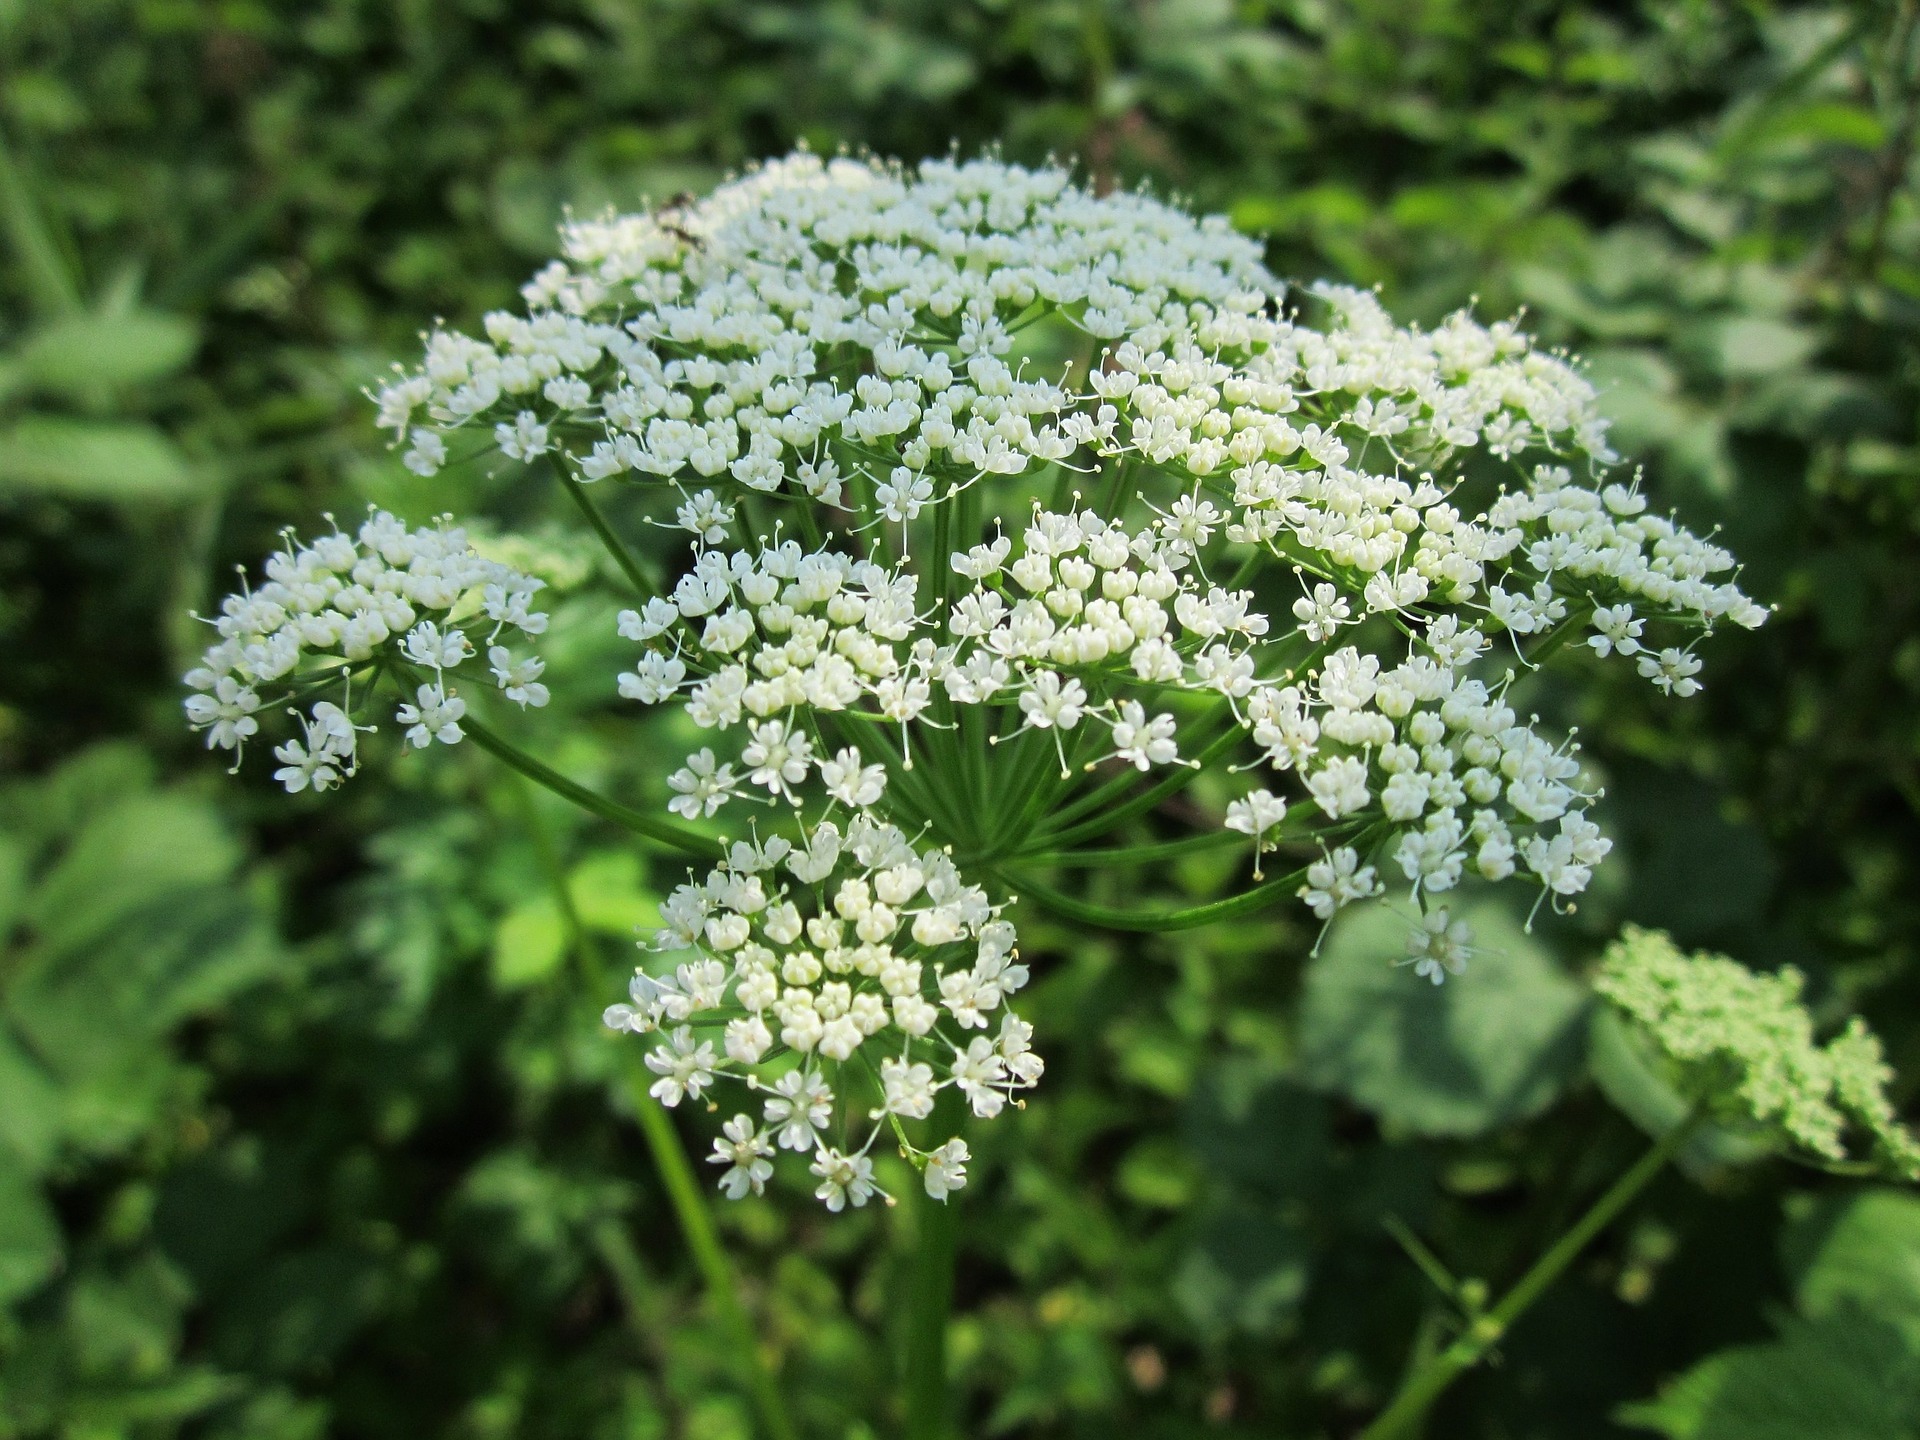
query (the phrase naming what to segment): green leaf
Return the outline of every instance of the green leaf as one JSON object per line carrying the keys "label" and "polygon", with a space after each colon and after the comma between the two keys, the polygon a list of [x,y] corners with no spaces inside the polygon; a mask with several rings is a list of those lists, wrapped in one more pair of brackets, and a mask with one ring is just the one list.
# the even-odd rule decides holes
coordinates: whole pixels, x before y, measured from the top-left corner
{"label": "green leaf", "polygon": [[1454,905],[1454,914],[1474,927],[1477,952],[1466,974],[1436,987],[1393,962],[1403,957],[1408,921],[1382,905],[1350,911],[1335,923],[1307,974],[1300,1024],[1303,1074],[1308,1083],[1345,1094],[1389,1124],[1423,1135],[1474,1135],[1537,1113],[1550,1103],[1580,1063],[1584,993],[1498,903]]}
{"label": "green leaf", "polygon": [[541,895],[523,902],[505,915],[495,928],[492,952],[492,971],[495,984],[504,990],[534,985],[558,971],[566,954],[567,936],[561,912],[551,896]]}
{"label": "green leaf", "polygon": [[1852,1305],[1901,1331],[1915,1354],[1920,1354],[1920,1196],[1887,1187],[1820,1197],[1807,1212],[1794,1218],[1781,1233],[1782,1258],[1794,1284],[1798,1308],[1810,1318],[1824,1318]]}
{"label": "green leaf", "polygon": [[1172,1275],[1170,1289],[1175,1304],[1203,1335],[1217,1339],[1234,1332],[1269,1337],[1292,1315],[1305,1293],[1313,1250],[1302,1228],[1252,1207],[1234,1205],[1217,1209],[1202,1219],[1195,1241]]}
{"label": "green leaf", "polygon": [[80,420],[30,414],[0,433],[0,493],[13,490],[47,493],[67,499],[110,502],[177,501],[201,496],[212,487],[212,476],[191,466],[172,441],[150,425]]}
{"label": "green leaf", "polygon": [[1119,1191],[1138,1204],[1153,1208],[1176,1210],[1185,1208],[1193,1198],[1199,1178],[1196,1164],[1191,1154],[1168,1136],[1151,1136],[1134,1147],[1123,1159],[1115,1176]]}
{"label": "green leaf", "polygon": [[243,1282],[217,1319],[212,1336],[213,1349],[227,1365],[279,1374],[305,1373],[323,1366],[379,1308],[388,1292],[388,1281],[374,1258],[342,1247],[324,1247],[283,1256]]}
{"label": "green leaf", "polygon": [[19,916],[25,898],[27,883],[27,847],[17,836],[0,833],[0,948],[5,945]]}
{"label": "green leaf", "polygon": [[581,925],[587,929],[632,940],[638,932],[657,929],[660,923],[657,897],[645,886],[640,858],[630,850],[608,850],[589,854],[572,870],[567,882],[570,899]]}
{"label": "green leaf", "polygon": [[59,1224],[40,1190],[23,1168],[0,1152],[0,1304],[7,1304],[32,1292],[59,1269],[64,1257],[64,1244]]}
{"label": "green leaf", "polygon": [[54,1079],[4,1031],[0,1027],[0,1095],[5,1097],[0,1106],[0,1167],[8,1163],[7,1152],[26,1173],[36,1176],[43,1175],[55,1152],[60,1138],[62,1097]]}
{"label": "green leaf", "polygon": [[1821,343],[1818,333],[1805,327],[1759,316],[1745,316],[1724,320],[1711,328],[1709,342],[1721,373],[1730,377],[1747,378],[1795,369],[1803,364]]}
{"label": "green leaf", "polygon": [[87,314],[66,318],[31,335],[15,354],[21,384],[39,391],[71,398],[82,398],[158,379],[183,367],[198,346],[198,329],[191,321],[150,310],[136,310],[122,316]]}
{"label": "green leaf", "polygon": [[31,895],[25,913],[43,948],[64,955],[96,943],[134,911],[187,889],[223,883],[238,866],[241,851],[216,812],[205,803],[179,794],[134,795],[94,815]]}
{"label": "green leaf", "polygon": [[1719,1351],[1667,1386],[1656,1400],[1622,1408],[1615,1417],[1620,1423],[1661,1433],[1673,1440],[1912,1440],[1920,1423],[1920,1364],[1895,1329],[1848,1309],[1818,1321],[1789,1319],[1778,1342]]}
{"label": "green leaf", "polygon": [[[1596,1006],[1589,1026],[1588,1063],[1594,1079],[1606,1098],[1648,1135],[1657,1140],[1687,1116],[1692,1104],[1665,1078],[1637,1040],[1628,1022],[1611,1006]],[[1745,1137],[1720,1125],[1704,1125],[1688,1140],[1676,1160],[1683,1170],[1698,1180],[1724,1167],[1753,1164],[1772,1152],[1757,1139]]]}

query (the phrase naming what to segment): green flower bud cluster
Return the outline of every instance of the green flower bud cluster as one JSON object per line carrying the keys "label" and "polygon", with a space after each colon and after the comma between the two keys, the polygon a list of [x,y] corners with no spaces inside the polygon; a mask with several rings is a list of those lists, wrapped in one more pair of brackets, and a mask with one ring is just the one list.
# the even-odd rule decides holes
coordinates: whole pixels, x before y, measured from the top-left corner
{"label": "green flower bud cluster", "polygon": [[1875,1168],[1908,1180],[1920,1179],[1920,1141],[1899,1122],[1885,1091],[1893,1076],[1879,1041],[1858,1016],[1824,1046],[1816,1038],[1813,1018],[1803,1003],[1804,975],[1788,966],[1771,975],[1755,973],[1732,959],[1702,952],[1688,957],[1664,933],[1628,927],[1604,954],[1594,989],[1632,1020],[1666,1062],[1667,1075],[1690,1100],[1705,1106],[1714,1119],[1759,1127],[1770,1143],[1791,1154],[1833,1166],[1849,1166],[1863,1141]]}

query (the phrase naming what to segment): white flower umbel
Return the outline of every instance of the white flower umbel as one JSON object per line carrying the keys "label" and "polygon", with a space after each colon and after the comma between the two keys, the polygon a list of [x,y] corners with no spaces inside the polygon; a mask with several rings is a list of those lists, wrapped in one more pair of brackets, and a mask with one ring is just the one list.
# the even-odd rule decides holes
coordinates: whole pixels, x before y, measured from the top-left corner
{"label": "white flower umbel", "polygon": [[[1023,978],[1000,907],[1021,894],[1087,922],[1170,929],[1297,899],[1321,921],[1396,887],[1423,911],[1407,960],[1429,980],[1460,973],[1471,947],[1445,909],[1465,883],[1519,882],[1555,906],[1572,902],[1607,854],[1575,745],[1520,713],[1516,677],[1545,663],[1625,664],[1676,701],[1700,690],[1704,633],[1766,616],[1733,582],[1733,556],[1653,509],[1637,476],[1619,479],[1594,391],[1571,360],[1463,311],[1432,328],[1396,325],[1372,293],[1324,284],[1288,294],[1250,239],[1142,193],[1095,196],[1065,170],[957,158],[901,165],[799,152],[663,214],[609,215],[563,227],[561,254],[472,337],[440,328],[378,395],[380,420],[417,474],[487,453],[556,472],[640,597],[611,623],[635,648],[613,685],[639,706],[678,706],[700,741],[660,766],[672,821],[623,822],[697,854],[750,814],[757,838],[668,901],[662,944],[683,954],[645,969],[608,1022],[653,1033],[654,1093],[673,1104],[731,1079],[759,1087],[762,1105],[730,1120],[714,1156],[727,1194],[757,1193],[770,1152],[799,1151],[830,1208],[859,1207],[875,1193],[869,1152],[890,1129],[936,1196],[962,1184],[968,1158],[958,1137],[924,1135],[944,1089],[986,1119],[1041,1075],[1028,1027],[1002,1006]],[[187,712],[212,745],[235,749],[258,731],[264,684],[291,680],[304,659],[399,682],[412,744],[452,743],[473,723],[453,678],[470,655],[485,655],[497,694],[531,710],[556,682],[504,632],[542,633],[531,580],[484,570],[454,531],[409,532],[386,516],[277,559],[270,586],[232,598]],[[1230,897],[1175,912],[1107,909],[1048,887],[1046,866],[1119,866],[1239,834],[1250,840],[1249,885]],[[353,737],[316,718],[280,755],[286,784],[322,789],[354,771]],[[1224,814],[1162,804],[1205,769],[1232,771]],[[1099,846],[1099,836],[1197,822],[1228,832]],[[638,556],[596,498],[617,485]]]}
{"label": "white flower umbel", "polygon": [[655,1098],[672,1107],[724,1077],[765,1092],[763,1129],[737,1116],[713,1157],[731,1164],[720,1185],[733,1199],[760,1188],[755,1172],[776,1147],[808,1154],[828,1208],[862,1204],[875,1188],[867,1155],[889,1126],[938,1199],[965,1184],[965,1146],[914,1147],[897,1122],[929,1117],[938,1091],[956,1085],[979,1117],[992,1117],[1044,1070],[1027,1045],[1031,1030],[1004,1004],[1029,978],[1014,951],[1014,931],[980,887],[966,884],[944,850],[915,848],[898,828],[858,811],[842,827],[829,818],[801,828],[798,846],[783,839],[739,843],[703,880],[676,887],[665,903],[653,947],[668,963],[635,972],[628,1002],[606,1009],[608,1027],[661,1037],[647,1056]]}
{"label": "white flower umbel", "polygon": [[[403,691],[409,697],[395,712],[411,747],[458,743],[466,705],[446,678],[507,627],[532,636],[545,629],[545,618],[528,603],[544,583],[476,554],[462,529],[447,524],[411,530],[387,512],[373,511],[354,535],[336,530],[302,546],[288,536],[285,549],[267,559],[265,581],[226,598],[214,626],[220,637],[185,680],[194,693],[184,703],[190,725],[206,733],[208,746],[238,751],[256,733],[263,694],[294,697],[336,687],[341,700],[316,702],[300,737],[276,746],[277,778],[289,792],[327,789],[357,773],[357,733],[377,728],[354,720],[354,677],[432,672]],[[537,657],[515,659],[504,645],[488,647],[494,674],[509,698],[524,706],[548,702]],[[373,696],[372,686],[362,685],[358,699],[364,706]]]}

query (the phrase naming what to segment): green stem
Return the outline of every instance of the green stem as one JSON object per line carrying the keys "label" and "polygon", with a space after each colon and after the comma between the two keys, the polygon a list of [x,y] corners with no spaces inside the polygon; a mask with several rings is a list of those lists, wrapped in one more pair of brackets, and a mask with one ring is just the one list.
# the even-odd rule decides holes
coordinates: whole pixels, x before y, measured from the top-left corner
{"label": "green stem", "polygon": [[1470,1323],[1465,1333],[1411,1374],[1388,1407],[1361,1434],[1357,1440],[1391,1440],[1413,1434],[1424,1414],[1459,1374],[1473,1367],[1607,1225],[1663,1170],[1694,1133],[1703,1116],[1697,1111],[1673,1127],[1628,1170],[1528,1270],[1496,1306]]}
{"label": "green stem", "polygon": [[785,1411],[784,1402],[735,1287],[734,1276],[680,1140],[663,1108],[646,1091],[647,1075],[643,1071],[632,1078],[633,1097],[637,1119],[687,1245],[704,1280],[708,1295],[738,1356],[741,1376],[748,1386],[765,1433],[772,1440],[795,1440],[796,1432]]}
{"label": "green stem", "polygon": [[1182,856],[1235,845],[1246,846],[1251,838],[1241,833],[1222,829],[1178,839],[1127,846],[1079,850],[1071,849],[1022,853],[1017,857],[1022,864],[1055,865],[1071,868],[1100,868]]}
{"label": "green stem", "polygon": [[615,533],[580,481],[569,473],[563,461],[554,466],[565,489],[583,515],[603,546],[619,566],[642,599],[657,596],[658,590],[648,579],[637,560]]}
{"label": "green stem", "polygon": [[[796,1433],[786,1413],[775,1379],[763,1355],[695,1175],[667,1114],[648,1092],[649,1076],[628,1054],[630,1088],[636,1117],[687,1247],[700,1271],[709,1299],[727,1332],[744,1381],[769,1440],[795,1440]],[[589,939],[581,924],[569,890],[562,861],[525,785],[518,787],[524,823],[560,914],[576,963],[589,984],[598,979]],[[637,1263],[623,1237],[608,1255],[627,1294]]]}
{"label": "green stem", "polygon": [[[958,1202],[952,1198],[940,1203],[921,1193],[915,1196],[916,1243],[912,1261],[906,1335],[905,1375],[906,1440],[948,1440],[953,1430],[948,1379],[946,1341],[953,1296],[959,1224]],[[949,1089],[940,1093],[933,1119],[934,1132],[943,1135],[959,1132],[963,1118],[956,1091]]]}
{"label": "green stem", "polygon": [[521,774],[575,804],[583,810],[678,851],[704,859],[719,859],[726,853],[720,841],[632,809],[573,782],[535,758],[522,751],[473,718],[470,710],[461,720],[463,732],[479,746]]}
{"label": "green stem", "polygon": [[1113,930],[1156,933],[1196,927],[1257,912],[1290,898],[1306,876],[1304,869],[1268,881],[1239,895],[1200,905],[1170,910],[1149,911],[1122,910],[1081,901],[1033,881],[1003,874],[999,878],[1006,887],[1063,917]]}
{"label": "green stem", "polygon": [[1134,784],[1138,777],[1132,774],[1120,776],[1084,799],[1064,808],[1059,814],[1063,820],[1099,807],[1105,810],[1092,819],[1060,829],[1044,831],[1036,838],[1055,848],[1068,846],[1108,833],[1131,818],[1145,813],[1164,800],[1184,789],[1202,769],[1227,751],[1243,734],[1237,724],[1205,746],[1196,757],[1200,767],[1174,766],[1172,773],[1129,800],[1110,809],[1104,809],[1104,797],[1123,792]]}
{"label": "green stem", "polygon": [[79,289],[49,225],[35,201],[26,178],[14,162],[4,137],[0,135],[0,225],[4,225],[16,255],[29,299],[42,317],[49,320],[79,313],[83,307]]}

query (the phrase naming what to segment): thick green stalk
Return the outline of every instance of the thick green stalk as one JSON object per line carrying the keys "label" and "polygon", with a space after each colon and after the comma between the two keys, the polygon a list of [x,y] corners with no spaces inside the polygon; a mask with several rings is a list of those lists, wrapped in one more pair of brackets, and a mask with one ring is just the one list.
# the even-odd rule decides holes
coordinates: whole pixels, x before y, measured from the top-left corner
{"label": "thick green stalk", "polygon": [[44,216],[32,196],[28,180],[15,164],[4,137],[0,135],[0,225],[4,225],[16,257],[28,299],[43,319],[51,320],[79,313],[83,307],[78,286]]}
{"label": "thick green stalk", "polygon": [[732,1270],[721,1245],[709,1211],[678,1136],[664,1109],[647,1094],[647,1074],[639,1071],[631,1081],[637,1119],[687,1245],[706,1285],[707,1292],[739,1356],[739,1368],[769,1440],[795,1440],[796,1432],[788,1416],[776,1381],[763,1357],[749,1317],[739,1299]]}
{"label": "thick green stalk", "polygon": [[[959,1224],[958,1198],[936,1201],[921,1192],[915,1194],[915,1249],[911,1263],[904,1374],[906,1417],[905,1440],[949,1440],[954,1423],[948,1382],[946,1341],[953,1296]],[[962,1117],[956,1090],[948,1089],[939,1096],[933,1123],[936,1132],[946,1134],[959,1129]]]}
{"label": "thick green stalk", "polygon": [[580,510],[601,543],[642,598],[650,598],[658,593],[657,588],[649,581],[637,560],[618,537],[580,481],[567,471],[564,460],[554,465],[563,487]]}
{"label": "thick green stalk", "polygon": [[630,808],[575,783],[532,756],[525,753],[473,718],[470,711],[461,721],[463,732],[481,747],[524,776],[592,814],[683,853],[710,860],[722,857],[725,851],[720,841]]}
{"label": "thick green stalk", "polygon": [[1100,869],[1120,865],[1167,859],[1233,846],[1246,846],[1250,837],[1241,833],[1222,829],[1178,839],[1127,846],[1111,846],[1084,850],[1070,849],[1022,853],[1017,857],[1022,864],[1062,866],[1068,868]]}
{"label": "thick green stalk", "polygon": [[[1174,767],[1171,773],[1125,802],[1107,808],[1102,797],[1125,792],[1139,778],[1134,774],[1122,775],[1084,799],[1064,808],[1058,815],[1062,821],[1097,808],[1102,812],[1079,824],[1069,824],[1065,828],[1044,830],[1035,837],[1035,844],[1044,844],[1050,849],[1066,847],[1110,832],[1121,824],[1147,811],[1189,785],[1200,770],[1183,766]],[[1235,726],[1204,747],[1196,758],[1202,768],[1222,756],[1243,733]]]}
{"label": "thick green stalk", "polygon": [[1267,881],[1247,892],[1221,900],[1173,910],[1123,910],[1081,901],[1033,881],[1002,874],[1000,880],[1008,888],[1064,918],[1113,930],[1157,933],[1201,926],[1254,913],[1290,898],[1305,878],[1305,869]]}
{"label": "thick green stalk", "polygon": [[1702,1118],[1697,1113],[1673,1127],[1602,1195],[1593,1206],[1530,1267],[1496,1306],[1471,1320],[1464,1334],[1413,1371],[1389,1406],[1361,1434],[1358,1440],[1397,1440],[1414,1434],[1428,1409],[1459,1375],[1474,1366],[1606,1226],[1664,1169],[1695,1131]]}
{"label": "thick green stalk", "polygon": [[[680,1141],[665,1111],[648,1092],[649,1074],[629,1056],[629,1082],[636,1118],[685,1241],[737,1357],[737,1366],[769,1440],[795,1440],[796,1433],[788,1417],[774,1377],[762,1354],[750,1320],[738,1296],[735,1279],[719,1240],[708,1207]],[[569,945],[584,980],[591,985],[599,979],[589,940],[579,920],[558,853],[524,784],[518,787],[524,822],[562,918]]]}

